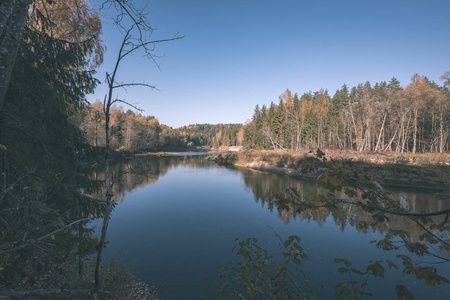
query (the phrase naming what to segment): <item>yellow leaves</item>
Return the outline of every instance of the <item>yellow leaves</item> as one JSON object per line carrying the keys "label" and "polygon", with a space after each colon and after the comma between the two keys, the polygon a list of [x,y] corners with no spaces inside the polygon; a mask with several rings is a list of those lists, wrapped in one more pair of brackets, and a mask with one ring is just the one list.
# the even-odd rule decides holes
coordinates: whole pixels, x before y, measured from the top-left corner
{"label": "yellow leaves", "polygon": [[300,116],[303,120],[306,116],[307,112],[311,110],[312,106],[312,103],[307,100],[303,95],[300,100],[299,106],[299,110]]}
{"label": "yellow leaves", "polygon": [[286,90],[283,94],[279,96],[279,99],[285,103],[288,108],[292,107],[293,105],[294,95],[293,95],[291,90],[287,89]]}
{"label": "yellow leaves", "polygon": [[99,66],[103,60],[103,54],[104,48],[101,44],[100,35],[102,25],[98,13],[90,10],[88,1],[84,0],[68,0],[64,1],[32,1],[29,12],[28,26],[34,30],[38,30],[43,33],[54,38],[71,43],[82,43],[89,42],[93,46],[87,47],[87,55],[90,59],[87,63],[91,66]]}
{"label": "yellow leaves", "polygon": [[329,97],[327,96],[323,90],[321,90],[317,95],[312,102],[312,108],[317,117],[321,119],[325,119],[328,114],[330,103]]}
{"label": "yellow leaves", "polygon": [[159,122],[158,119],[154,118],[147,121],[147,126],[151,127],[152,128],[157,128],[159,126]]}

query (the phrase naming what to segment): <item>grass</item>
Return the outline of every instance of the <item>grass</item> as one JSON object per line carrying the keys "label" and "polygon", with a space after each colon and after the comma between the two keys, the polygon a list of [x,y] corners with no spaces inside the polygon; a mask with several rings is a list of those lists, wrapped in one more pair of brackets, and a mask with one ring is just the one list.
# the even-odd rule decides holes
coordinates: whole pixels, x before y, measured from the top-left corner
{"label": "grass", "polygon": [[[326,155],[328,162],[319,164],[319,170],[326,167],[331,163],[330,158],[334,160],[347,159],[352,158],[359,170],[376,174],[381,177],[386,185],[423,187],[445,189],[450,189],[450,154],[444,153],[418,153],[414,154],[408,153],[372,153],[333,149],[321,149]],[[312,159],[312,154],[307,150],[297,152],[293,151],[251,150],[247,150],[231,154],[223,154],[222,159],[227,160],[226,155],[238,156],[233,158],[234,164],[238,166],[244,166],[250,163],[259,162],[266,162],[274,166],[293,169],[300,169],[304,170],[309,166]]]}

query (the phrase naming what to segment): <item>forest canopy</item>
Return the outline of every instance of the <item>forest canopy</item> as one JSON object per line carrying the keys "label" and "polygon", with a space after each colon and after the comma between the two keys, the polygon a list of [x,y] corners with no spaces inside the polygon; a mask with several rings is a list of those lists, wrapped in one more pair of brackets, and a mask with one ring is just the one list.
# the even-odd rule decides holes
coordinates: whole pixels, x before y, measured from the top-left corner
{"label": "forest canopy", "polygon": [[[185,126],[174,129],[168,126],[159,123],[158,119],[153,116],[145,116],[141,113],[130,110],[125,111],[121,106],[115,106],[111,108],[110,115],[111,128],[110,131],[112,149],[119,150],[125,150],[134,152],[151,151],[177,151],[197,147],[218,148],[222,146],[226,147],[233,146],[241,146],[243,138],[243,126],[240,124],[198,124]],[[97,147],[105,147],[105,142],[104,129],[105,119],[103,111],[103,104],[98,100],[86,107],[84,111],[80,127],[85,134],[85,136],[90,145]]]}
{"label": "forest canopy", "polygon": [[350,88],[345,84],[331,97],[326,89],[301,95],[293,94],[288,88],[279,98],[278,103],[271,102],[270,106],[256,106],[252,119],[244,128],[244,146],[253,149],[291,149],[298,151],[303,148],[328,147],[366,151],[425,152],[443,152],[449,149],[450,112],[449,72],[443,74],[444,86],[440,86],[424,77],[416,74],[412,77],[410,84],[403,88],[394,76],[389,82],[383,81],[372,86],[369,82]]}
{"label": "forest canopy", "polygon": [[[113,148],[134,151],[142,151],[177,150],[203,146],[215,147],[243,146],[249,149],[291,149],[296,151],[318,147],[327,147],[352,150],[377,152],[392,151],[401,153],[408,152],[444,152],[449,150],[450,110],[449,71],[442,76],[445,85],[440,86],[426,77],[414,74],[409,85],[402,87],[399,81],[394,77],[388,82],[384,81],[372,85],[369,81],[350,88],[345,84],[331,96],[327,90],[305,93],[300,96],[288,89],[279,97],[278,102],[256,107],[251,121],[244,125],[238,124],[194,124],[174,129],[159,123],[155,116],[147,116],[117,107],[111,110],[112,129],[111,134]],[[105,145],[99,136],[102,124],[101,102],[97,101],[89,105],[82,128],[89,143],[94,146]]]}
{"label": "forest canopy", "polygon": [[[0,289],[42,289],[56,287],[73,288],[78,279],[89,285],[89,278],[85,276],[85,268],[94,252],[102,248],[88,226],[89,220],[105,216],[105,193],[99,197],[104,183],[89,176],[97,163],[108,165],[108,155],[102,162],[101,155],[110,150],[135,152],[192,150],[197,147],[223,149],[241,145],[250,149],[292,149],[296,151],[317,147],[332,147],[362,151],[429,152],[449,152],[450,108],[450,71],[443,75],[443,87],[415,73],[407,87],[402,87],[396,78],[373,85],[368,82],[349,88],[345,84],[332,96],[325,90],[305,93],[300,96],[287,90],[270,107],[257,105],[251,121],[247,124],[194,124],[174,129],[159,122],[156,116],[148,116],[114,104],[127,104],[119,99],[111,100],[107,106],[99,100],[92,103],[86,102],[86,95],[92,93],[100,82],[96,77],[96,70],[102,62],[105,48],[101,40],[102,25],[98,12],[92,11],[86,0],[48,1],[3,0],[0,4],[0,176]],[[140,42],[149,47],[145,55],[152,60],[153,43],[125,37],[123,45],[131,47],[121,58],[137,49],[132,42]],[[132,2],[127,0],[105,1],[122,9]],[[119,83],[107,75],[111,88],[121,88],[128,84]],[[145,24],[146,18],[136,19],[135,28]],[[107,195],[112,207],[112,192]],[[141,27],[151,32],[153,27]],[[166,41],[182,38],[176,36]]]}

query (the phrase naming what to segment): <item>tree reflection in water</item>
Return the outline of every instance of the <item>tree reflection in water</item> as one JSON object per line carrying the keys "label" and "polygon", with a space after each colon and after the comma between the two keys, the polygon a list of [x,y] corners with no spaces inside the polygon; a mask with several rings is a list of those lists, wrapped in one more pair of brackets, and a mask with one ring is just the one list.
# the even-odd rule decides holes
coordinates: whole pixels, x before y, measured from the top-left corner
{"label": "tree reflection in water", "polygon": [[[297,220],[315,221],[319,227],[331,219],[342,232],[351,228],[362,234],[378,233],[384,236],[373,242],[373,246],[388,251],[393,259],[366,263],[377,272],[371,274],[381,274],[390,267],[399,269],[398,273],[411,274],[420,280],[431,286],[446,283],[446,279],[435,272],[436,263],[444,263],[448,261],[448,242],[446,237],[448,233],[447,213],[450,206],[444,199],[435,199],[427,193],[414,192],[388,193],[381,188],[376,177],[369,174],[359,174],[354,170],[350,162],[342,161],[320,178],[319,185],[313,181],[306,181],[274,175],[263,174],[259,175],[253,171],[238,168],[236,172],[240,173],[246,189],[252,193],[256,202],[274,212],[287,224]],[[189,169],[211,167],[212,163],[204,157],[182,157],[139,157],[128,163],[114,166],[112,170],[115,183],[114,188],[115,195],[120,202],[126,193],[154,182],[166,175],[171,168],[177,168],[181,165],[189,165]],[[350,257],[339,257],[335,270],[343,270],[346,261],[353,263]],[[348,287],[348,295],[355,292],[356,287],[346,286],[346,279],[338,278],[343,284],[338,291]],[[398,284],[397,291],[400,296],[408,295],[408,287]],[[350,264],[347,272],[367,272],[367,269],[356,269]],[[92,175],[101,181],[102,173],[98,172]],[[425,212],[441,212],[437,215],[425,213]],[[359,284],[364,283],[365,278],[361,277]],[[354,277],[358,277],[358,273],[353,273]]]}
{"label": "tree reflection in water", "polygon": [[[350,276],[348,282],[336,284],[336,296],[346,298],[361,298],[369,275],[383,277],[387,268],[399,269],[405,274],[413,274],[419,280],[423,280],[428,287],[450,283],[446,278],[438,274],[436,265],[446,263],[450,260],[449,218],[450,204],[443,198],[448,197],[448,193],[442,193],[433,199],[429,195],[421,199],[417,198],[417,193],[392,193],[384,189],[380,184],[381,180],[373,174],[357,172],[351,160],[342,160],[335,163],[318,178],[319,188],[314,184],[300,181],[269,178],[258,180],[250,176],[245,178],[246,187],[251,189],[257,202],[267,206],[269,210],[277,209],[279,217],[287,224],[297,218],[301,220],[314,220],[320,228],[330,216],[342,232],[348,225],[354,228],[360,233],[378,232],[385,237],[378,241],[370,241],[378,248],[396,253],[395,263],[390,260],[371,262],[364,271],[351,268],[351,261],[337,257],[335,263],[344,263],[345,267],[339,268],[339,273],[354,273],[354,277],[357,275],[366,276],[366,280],[359,284]],[[410,299],[412,295],[406,286],[397,284],[396,291],[399,298]],[[317,161],[327,159],[318,152]]]}

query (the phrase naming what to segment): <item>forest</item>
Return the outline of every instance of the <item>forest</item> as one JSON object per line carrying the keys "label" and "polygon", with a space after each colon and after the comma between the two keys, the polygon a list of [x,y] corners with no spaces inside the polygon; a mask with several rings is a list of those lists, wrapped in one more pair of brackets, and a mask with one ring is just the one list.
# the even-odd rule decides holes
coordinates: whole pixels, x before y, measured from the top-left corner
{"label": "forest", "polygon": [[[95,290],[96,299],[111,298],[111,294],[104,294],[103,289],[117,295],[121,292],[128,296],[139,292],[145,296],[149,293],[145,285],[137,283],[127,271],[102,265],[101,252],[105,244],[93,235],[93,227],[88,225],[90,220],[103,217],[114,204],[111,200],[102,193],[106,183],[90,176],[97,165],[104,166],[109,164],[108,148],[101,142],[109,139],[104,122],[101,135],[99,128],[86,130],[88,104],[85,95],[92,93],[100,81],[95,71],[102,64],[105,48],[101,39],[102,24],[100,18],[101,9],[95,10],[85,0],[49,1],[8,0],[0,2],[0,212],[0,291],[10,291],[6,296],[24,297],[23,291],[31,290],[36,291],[31,297],[47,300],[51,295],[42,290],[58,288],[61,297],[86,299]],[[127,18],[134,20],[128,31],[128,38],[134,29],[141,33],[152,31],[145,20],[145,12],[134,6],[132,1],[112,1],[102,2],[116,13],[117,20]],[[134,144],[125,136],[123,144],[131,150],[155,147],[152,134],[139,144]],[[154,128],[156,122],[149,118],[144,125]],[[106,120],[110,115],[102,107],[101,112]],[[99,259],[95,263],[92,258],[96,252]],[[122,284],[114,285],[119,275]],[[89,140],[93,130],[94,138]]]}
{"label": "forest", "polygon": [[[198,147],[215,148],[241,145],[243,138],[243,124],[199,124],[184,126],[176,129],[159,123],[158,119],[153,116],[145,116],[138,112],[134,112],[129,109],[125,112],[121,106],[118,107],[112,107],[110,113],[110,129],[111,145],[112,149],[119,151],[124,150],[134,152],[177,151],[191,149]],[[89,144],[96,147],[105,147],[105,142],[104,128],[105,124],[105,116],[103,112],[103,104],[99,99],[93,103],[88,105],[81,113],[80,124],[80,128]]]}
{"label": "forest", "polygon": [[369,81],[349,89],[345,84],[331,97],[326,89],[300,95],[294,94],[288,89],[280,96],[278,104],[271,102],[270,106],[256,106],[251,122],[244,127],[244,146],[251,149],[292,149],[296,151],[306,148],[324,147],[365,151],[392,151],[401,153],[408,152],[437,152],[442,153],[449,150],[450,110],[450,72],[446,72],[441,78],[444,82],[444,86],[440,86],[424,77],[417,74],[413,75],[410,84],[403,88],[394,76],[389,82],[383,81],[372,86]]}
{"label": "forest", "polygon": [[[0,290],[36,290],[57,287],[68,289],[92,289],[95,268],[95,291],[115,290],[107,276],[120,276],[130,284],[117,287],[129,289],[139,287],[127,273],[104,267],[103,273],[104,281],[99,278],[99,265],[95,266],[91,258],[106,243],[93,236],[89,221],[104,216],[113,209],[112,194],[101,195],[108,183],[89,176],[97,166],[108,166],[116,151],[140,152],[166,150],[184,150],[199,146],[231,146],[241,142],[242,124],[194,125],[176,129],[160,124],[155,117],[142,115],[140,110],[134,111],[99,101],[88,103],[86,98],[101,82],[95,70],[102,64],[105,49],[100,37],[102,28],[99,12],[91,9],[88,2],[83,0],[64,1],[2,1],[0,5],[1,19],[0,34],[1,38],[0,131]],[[132,1],[112,1],[106,2],[117,10],[117,19],[128,17],[135,21],[125,35],[124,44],[130,43],[130,35],[153,31],[146,21],[144,12],[134,6]],[[137,44],[151,56],[151,49],[142,41],[134,39]],[[166,41],[179,39],[175,37]]]}
{"label": "forest", "polygon": [[[98,11],[92,10],[86,0],[51,1],[3,0],[0,4],[0,252],[0,290],[37,290],[57,287],[61,289],[92,289],[94,284],[100,298],[102,289],[112,291],[118,275],[131,294],[136,286],[132,279],[105,266],[100,280],[101,252],[106,246],[106,241],[93,236],[89,221],[98,218],[108,219],[115,204],[110,181],[90,177],[96,166],[106,167],[105,177],[109,176],[109,164],[116,152],[127,151],[131,153],[190,150],[196,147],[216,148],[242,145],[250,149],[292,149],[296,151],[319,147],[330,147],[362,151],[429,152],[448,152],[450,124],[450,71],[443,75],[443,87],[416,73],[409,84],[403,88],[396,78],[372,85],[368,82],[349,89],[345,84],[331,97],[326,90],[299,95],[287,90],[280,96],[278,104],[272,102],[269,107],[257,105],[251,121],[247,124],[195,124],[174,129],[159,122],[156,116],[144,116],[139,109],[130,110],[125,101],[110,99],[113,89],[125,86],[114,79],[120,60],[137,49],[143,51],[147,58],[154,59],[152,43],[142,39],[143,33],[150,33],[154,30],[147,25],[145,15],[128,0],[108,0],[103,3],[118,10],[117,22],[128,16],[132,21],[130,27],[118,25],[124,38],[115,70],[105,76],[110,96],[89,104],[86,99],[103,80],[103,74],[95,74],[102,62],[105,49],[101,39],[102,25]],[[178,40],[183,37],[174,36],[154,43]],[[92,257],[96,254],[99,258],[94,264]]]}
{"label": "forest", "polygon": [[95,70],[102,62],[104,49],[100,41],[101,23],[98,13],[90,10],[87,1],[70,0],[65,2],[30,1],[2,1],[0,5],[1,63],[2,90],[0,90],[0,167],[1,171],[0,192],[0,221],[1,225],[0,250],[0,290],[18,290],[43,289],[58,286],[68,289],[86,286],[84,275],[87,270],[90,255],[96,252],[97,242],[87,224],[90,218],[102,215],[104,203],[87,195],[99,188],[99,182],[91,181],[87,175],[89,162],[98,157],[96,151],[87,142],[76,117],[86,104],[86,94],[92,93],[99,82],[94,76]]}

